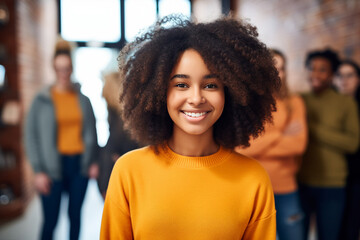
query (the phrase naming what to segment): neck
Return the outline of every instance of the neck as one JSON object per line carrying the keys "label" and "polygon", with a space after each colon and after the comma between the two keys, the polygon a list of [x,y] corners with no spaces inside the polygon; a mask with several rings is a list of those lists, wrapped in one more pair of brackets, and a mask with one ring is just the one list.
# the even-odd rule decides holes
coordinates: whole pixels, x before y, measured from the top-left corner
{"label": "neck", "polygon": [[55,84],[54,87],[56,91],[61,92],[67,92],[71,90],[72,88],[71,89],[71,84]]}
{"label": "neck", "polygon": [[173,135],[168,142],[168,146],[176,153],[185,156],[191,156],[195,157],[202,156],[207,156],[215,153],[219,150],[219,145],[214,141],[213,134],[212,130],[205,133],[201,135],[190,135],[179,130],[177,131],[174,129]]}

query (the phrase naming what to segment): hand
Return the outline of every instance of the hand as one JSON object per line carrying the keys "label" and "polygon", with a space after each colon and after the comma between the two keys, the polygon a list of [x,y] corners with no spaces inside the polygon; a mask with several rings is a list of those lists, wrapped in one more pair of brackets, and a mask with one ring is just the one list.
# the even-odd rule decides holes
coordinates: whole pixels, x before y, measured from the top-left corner
{"label": "hand", "polygon": [[44,195],[48,195],[50,192],[51,188],[51,184],[52,184],[51,180],[48,176],[47,174],[43,173],[36,173],[34,179],[35,187],[38,192]]}
{"label": "hand", "polygon": [[88,170],[88,174],[89,178],[94,178],[94,179],[98,178],[99,172],[99,168],[98,164],[94,163],[92,164],[91,164]]}
{"label": "hand", "polygon": [[292,136],[297,134],[302,130],[302,126],[299,121],[293,121],[289,123],[285,129],[284,128],[283,134],[287,136]]}

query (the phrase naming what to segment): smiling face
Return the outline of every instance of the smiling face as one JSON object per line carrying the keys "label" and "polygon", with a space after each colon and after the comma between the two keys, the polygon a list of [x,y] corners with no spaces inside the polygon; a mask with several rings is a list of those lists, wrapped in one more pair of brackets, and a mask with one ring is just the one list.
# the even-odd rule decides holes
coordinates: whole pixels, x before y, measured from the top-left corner
{"label": "smiling face", "polygon": [[333,73],[331,63],[328,59],[320,57],[316,57],[311,60],[308,68],[309,72],[309,78],[311,86],[314,92],[321,92],[331,86],[333,75]]}
{"label": "smiling face", "polygon": [[359,76],[357,76],[356,70],[352,65],[348,64],[342,64],[339,68],[336,77],[334,81],[334,83],[341,93],[352,96],[355,96],[355,93],[359,85],[360,81]]}
{"label": "smiling face", "polygon": [[70,86],[71,81],[72,67],[72,62],[70,56],[69,56],[65,54],[60,54],[54,58],[53,65],[55,71],[56,77],[56,85],[66,88]]}
{"label": "smiling face", "polygon": [[174,124],[174,130],[173,134],[197,135],[212,134],[214,124],[220,117],[223,111],[225,102],[224,89],[223,85],[217,77],[209,71],[200,54],[193,49],[189,49],[180,55],[179,59],[172,72],[168,87],[167,96],[167,110]]}

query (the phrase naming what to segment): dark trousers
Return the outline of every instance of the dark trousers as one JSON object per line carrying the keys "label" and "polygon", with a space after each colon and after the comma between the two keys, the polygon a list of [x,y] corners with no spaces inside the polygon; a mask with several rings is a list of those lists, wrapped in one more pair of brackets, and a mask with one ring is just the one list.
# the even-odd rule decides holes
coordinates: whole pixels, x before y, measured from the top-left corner
{"label": "dark trousers", "polygon": [[313,187],[304,185],[300,185],[299,190],[302,207],[305,214],[305,238],[306,240],[309,232],[310,216],[315,213],[316,219],[316,231],[318,236],[318,240],[338,240],[342,221],[344,212],[345,200],[345,188],[319,187]]}
{"label": "dark trousers", "polygon": [[62,181],[57,181],[53,180],[50,195],[41,195],[44,215],[44,223],[42,233],[42,240],[49,240],[53,239],[53,233],[58,220],[62,192],[67,192],[69,196],[68,212],[70,221],[70,240],[77,240],[79,237],[80,227],[81,209],[85,194],[88,182],[88,178],[82,176],[80,172],[80,159],[81,155],[62,155]]}
{"label": "dark trousers", "polygon": [[347,186],[346,189],[346,198],[347,196],[346,202],[344,218],[343,224],[342,235],[341,239],[348,240],[359,240],[360,238],[360,182],[358,181],[349,181]]}

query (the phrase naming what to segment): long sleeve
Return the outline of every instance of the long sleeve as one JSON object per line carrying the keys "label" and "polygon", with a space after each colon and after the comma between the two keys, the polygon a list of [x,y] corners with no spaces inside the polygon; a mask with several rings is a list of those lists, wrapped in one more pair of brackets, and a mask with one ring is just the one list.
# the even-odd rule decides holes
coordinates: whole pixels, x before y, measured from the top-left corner
{"label": "long sleeve", "polygon": [[124,183],[125,176],[122,176],[119,165],[119,160],[115,165],[112,173],[110,179],[107,193],[104,206],[101,226],[100,237],[101,240],[116,239],[122,240],[133,239],[132,229],[129,208],[129,204],[126,195],[125,188],[127,184]]}
{"label": "long sleeve", "polygon": [[255,221],[250,221],[250,222],[245,231],[242,239],[251,240],[265,239],[270,240],[276,240],[276,214],[273,210],[274,206],[274,194],[271,189],[271,185],[270,180],[266,174],[261,181],[262,184],[259,187],[255,199],[254,204],[256,205],[256,209],[253,213],[253,217]]}
{"label": "long sleeve", "polygon": [[344,103],[343,107],[345,112],[343,117],[341,120],[343,123],[342,128],[336,127],[330,127],[313,119],[309,119],[309,128],[311,136],[314,140],[320,143],[339,150],[345,153],[351,153],[356,151],[358,147],[359,143],[359,121],[357,108],[356,103],[352,99],[348,98],[348,101]]}
{"label": "long sleeve", "polygon": [[39,147],[38,138],[39,140],[38,131],[39,131],[37,123],[38,121],[37,119],[38,113],[37,109],[39,100],[38,98],[35,98],[32,104],[28,113],[25,121],[24,136],[24,142],[26,154],[30,162],[35,173],[41,172],[42,171],[40,161]]}
{"label": "long sleeve", "polygon": [[[258,159],[269,158],[286,157],[298,155],[303,153],[305,149],[307,141],[307,129],[305,107],[303,100],[300,97],[294,96],[290,98],[289,102],[292,108],[291,115],[287,117],[287,111],[284,102],[277,101],[278,111],[273,116],[274,124],[267,124],[264,133],[256,139],[251,139],[250,143],[250,147],[243,149],[238,147],[236,150],[241,153]],[[286,135],[284,132],[287,126],[296,121],[300,126],[299,131],[293,135]]]}
{"label": "long sleeve", "polygon": [[300,129],[296,134],[292,135],[286,135],[282,134],[282,135],[268,150],[264,152],[264,157],[270,158],[271,157],[285,157],[297,155],[301,155],[305,150],[307,143],[307,138],[308,132],[306,118],[306,113],[305,106],[303,100],[299,97],[293,97],[292,104],[292,114],[290,122],[296,121],[300,125]]}
{"label": "long sleeve", "polygon": [[82,110],[84,115],[83,124],[84,124],[83,133],[83,139],[86,147],[84,153],[84,157],[88,163],[98,162],[98,155],[99,147],[97,143],[96,121],[92,106],[89,99],[86,97],[82,95],[80,95],[81,101],[80,100]]}
{"label": "long sleeve", "polygon": [[251,138],[250,143],[250,147],[245,148],[237,147],[236,150],[238,152],[245,155],[250,156],[254,158],[260,158],[258,157],[265,155],[268,150],[274,144],[280,139],[282,135],[281,131],[277,130],[272,130],[270,135],[265,128],[265,132],[257,138]]}
{"label": "long sleeve", "polygon": [[324,187],[344,187],[346,183],[346,179],[348,174],[348,168],[345,154],[356,150],[359,142],[359,124],[357,108],[354,100],[347,96],[342,95],[331,89],[327,89],[320,93],[309,93],[302,95],[307,108],[307,115],[309,130],[309,142],[308,147],[302,159],[301,167],[298,174],[298,178],[300,182],[311,186]]}

